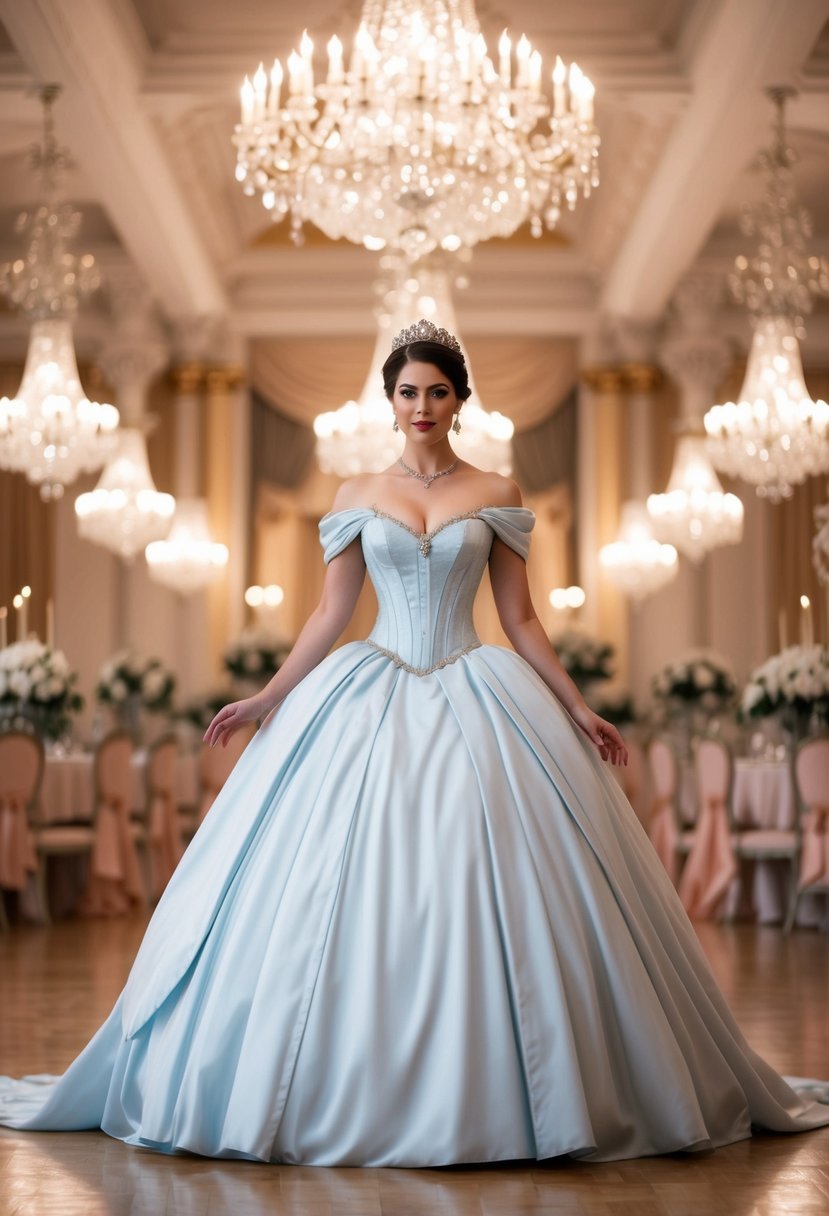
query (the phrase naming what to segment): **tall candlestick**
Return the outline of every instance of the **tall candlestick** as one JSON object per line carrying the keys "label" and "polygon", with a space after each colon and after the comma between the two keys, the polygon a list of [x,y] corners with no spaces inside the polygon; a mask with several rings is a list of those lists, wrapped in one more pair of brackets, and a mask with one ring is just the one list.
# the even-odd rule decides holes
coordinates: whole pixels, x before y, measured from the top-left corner
{"label": "tall candlestick", "polygon": [[246,74],[240,91],[241,109],[241,120],[243,125],[253,124],[255,111],[255,98],[253,86]]}
{"label": "tall candlestick", "polygon": [[334,85],[341,84],[343,79],[343,47],[342,43],[338,37],[334,34],[327,44],[327,48],[329,60],[328,75],[328,85]]}
{"label": "tall candlestick", "polygon": [[566,68],[559,55],[557,56],[555,65],[552,72],[553,87],[554,93],[554,117],[563,117],[566,107],[565,87],[566,75]]}
{"label": "tall candlestick", "polygon": [[23,623],[24,605],[23,597],[19,594],[16,594],[13,599],[13,604],[16,614],[16,639],[18,642],[23,640],[22,623]]}
{"label": "tall candlestick", "polygon": [[21,590],[22,607],[21,626],[22,631],[21,636],[21,640],[25,640],[28,636],[28,602],[31,596],[31,586],[25,585]]}
{"label": "tall candlestick", "polygon": [[46,643],[49,649],[53,650],[55,646],[55,627],[54,602],[51,597],[47,600],[46,611]]}
{"label": "tall candlestick", "polygon": [[499,67],[501,83],[506,88],[510,88],[511,76],[511,41],[506,30],[504,30],[499,40]]}
{"label": "tall candlestick", "polygon": [[4,605],[0,610],[0,649],[4,649],[8,645],[7,628],[7,623],[8,609]]}
{"label": "tall candlestick", "polygon": [[800,644],[803,646],[812,646],[814,643],[813,623],[811,605],[809,597],[805,595],[801,595],[800,600],[801,609],[800,626]]}
{"label": "tall candlestick", "polygon": [[787,624],[785,607],[780,607],[778,614],[778,632],[779,652],[785,650],[788,644],[787,635]]}

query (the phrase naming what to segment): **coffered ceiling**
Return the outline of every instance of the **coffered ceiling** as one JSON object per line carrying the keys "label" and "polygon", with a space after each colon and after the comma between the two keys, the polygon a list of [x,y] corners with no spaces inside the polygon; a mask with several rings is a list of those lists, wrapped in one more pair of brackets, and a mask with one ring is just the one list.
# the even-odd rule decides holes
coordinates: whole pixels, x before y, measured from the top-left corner
{"label": "coffered ceiling", "polygon": [[[59,136],[75,160],[66,191],[85,213],[81,240],[107,267],[130,267],[155,300],[174,341],[201,317],[216,318],[227,340],[313,334],[371,334],[376,254],[318,237],[296,250],[284,228],[272,228],[258,201],[244,198],[233,177],[232,135],[242,74],[297,44],[304,23],[320,45],[335,31],[349,41],[361,8],[354,0],[306,0],[303,5],[271,0],[0,0],[0,258],[15,253],[14,215],[37,191],[26,150],[39,137],[40,111],[33,86],[54,80],[64,87],[55,111]],[[596,83],[602,183],[592,199],[564,218],[557,236],[533,243],[526,233],[478,249],[468,269],[469,289],[457,298],[460,323],[467,334],[518,333],[578,338],[599,333],[609,317],[647,326],[662,319],[677,284],[695,266],[722,274],[745,242],[736,226],[740,205],[758,194],[755,154],[770,138],[772,113],[762,89],[772,84],[793,83],[800,92],[790,109],[791,140],[800,157],[796,172],[801,196],[815,217],[815,248],[829,251],[829,0],[513,0],[508,4],[481,0],[476,9],[491,47],[503,27],[526,32],[549,64],[556,53],[576,59]],[[829,362],[829,311],[812,318],[809,340],[814,357]],[[79,323],[79,340],[93,343],[106,309],[106,296]],[[0,315],[0,351],[19,345],[23,330],[16,318]],[[732,310],[730,323],[738,334],[744,320]]]}

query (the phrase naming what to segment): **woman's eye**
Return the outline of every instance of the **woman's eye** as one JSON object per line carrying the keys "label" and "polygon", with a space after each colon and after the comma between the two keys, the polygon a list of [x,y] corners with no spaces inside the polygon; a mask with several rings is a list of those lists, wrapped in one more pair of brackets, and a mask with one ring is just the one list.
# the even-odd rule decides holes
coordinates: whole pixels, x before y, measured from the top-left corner
{"label": "woman's eye", "polygon": [[437,398],[442,399],[448,395],[445,389],[434,390],[433,396]]}

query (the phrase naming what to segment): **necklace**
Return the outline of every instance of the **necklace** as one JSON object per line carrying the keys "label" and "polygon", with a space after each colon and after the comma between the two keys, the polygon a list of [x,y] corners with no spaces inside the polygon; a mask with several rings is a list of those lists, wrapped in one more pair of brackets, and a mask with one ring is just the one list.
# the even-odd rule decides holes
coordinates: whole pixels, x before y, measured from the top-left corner
{"label": "necklace", "polygon": [[418,472],[406,464],[401,457],[398,462],[405,474],[422,482],[425,489],[429,488],[432,482],[438,478],[451,474],[455,469],[458,463],[457,459],[448,467],[431,474],[426,474]]}

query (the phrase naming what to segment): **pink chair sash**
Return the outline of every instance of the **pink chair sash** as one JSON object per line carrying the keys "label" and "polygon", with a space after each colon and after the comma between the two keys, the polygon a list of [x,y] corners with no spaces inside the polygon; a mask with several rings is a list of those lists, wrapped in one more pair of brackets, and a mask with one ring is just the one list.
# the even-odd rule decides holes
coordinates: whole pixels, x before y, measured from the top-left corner
{"label": "pink chair sash", "polygon": [[83,915],[104,915],[122,913],[131,904],[145,904],[146,896],[139,863],[130,828],[129,807],[123,798],[113,795],[101,801],[98,812],[95,840],[93,846],[89,880],[79,911]]}
{"label": "pink chair sash", "polygon": [[737,873],[737,864],[724,800],[716,795],[706,799],[696,827],[694,842],[679,884],[680,898],[689,916],[699,919],[713,918]]}
{"label": "pink chair sash", "polygon": [[158,900],[164,890],[183,853],[180,825],[178,819],[176,802],[170,791],[158,789],[153,792],[148,814],[150,851],[151,849],[153,897]]}
{"label": "pink chair sash", "polygon": [[818,805],[810,807],[803,833],[799,887],[803,889],[817,883],[829,884],[829,806]]}
{"label": "pink chair sash", "polygon": [[32,835],[27,819],[25,795],[12,792],[0,797],[0,889],[22,890],[26,887],[28,874],[37,871],[37,858]]}
{"label": "pink chair sash", "polygon": [[656,798],[652,806],[650,820],[649,837],[653,846],[672,882],[676,884],[677,869],[676,860],[676,850],[678,842],[678,834],[672,810],[672,799],[668,794]]}

